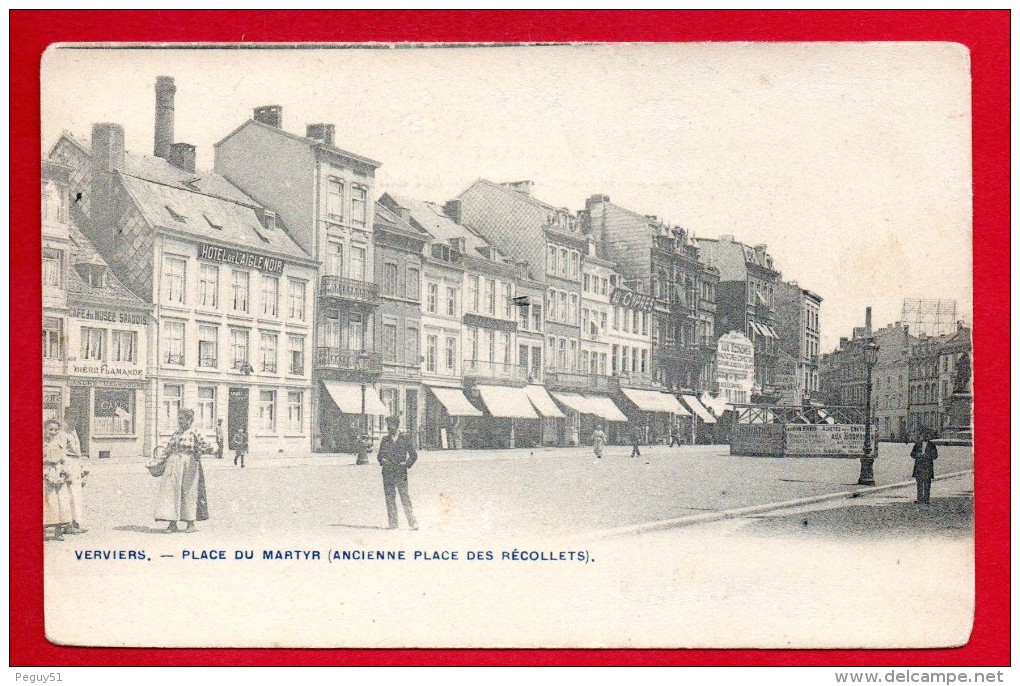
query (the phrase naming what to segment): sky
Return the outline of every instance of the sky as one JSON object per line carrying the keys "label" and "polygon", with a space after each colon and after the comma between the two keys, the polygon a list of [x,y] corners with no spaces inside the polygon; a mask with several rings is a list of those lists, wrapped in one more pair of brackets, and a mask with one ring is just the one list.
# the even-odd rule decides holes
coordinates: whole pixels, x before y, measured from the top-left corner
{"label": "sky", "polygon": [[249,49],[50,48],[42,63],[42,139],[44,155],[64,129],[88,138],[93,122],[123,123],[129,151],[152,154],[155,76],[175,77],[175,141],[196,144],[199,168],[212,169],[214,144],[247,119],[257,105],[282,105],[284,129],[304,136],[306,123],[334,123],[338,147],[381,161],[375,188],[439,202],[453,198],[479,177],[496,181],[533,180],[536,198],[575,211],[594,193],[608,194],[613,203],[685,227],[698,237],[730,235],[749,245],[765,243],[783,277],[822,296],[822,351],[829,351],[863,322],[865,307],[872,306],[875,326],[899,321],[903,298],[954,299],[961,319],[972,320],[970,98],[969,57],[964,47],[946,43],[718,43],[524,46]]}

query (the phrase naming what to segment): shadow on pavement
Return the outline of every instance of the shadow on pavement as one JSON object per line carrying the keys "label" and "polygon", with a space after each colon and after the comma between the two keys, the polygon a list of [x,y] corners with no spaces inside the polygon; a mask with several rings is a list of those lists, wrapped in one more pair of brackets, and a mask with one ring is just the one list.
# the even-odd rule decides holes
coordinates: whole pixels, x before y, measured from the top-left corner
{"label": "shadow on pavement", "polygon": [[893,538],[920,537],[966,538],[973,536],[973,493],[943,497],[932,496],[930,505],[921,505],[910,502],[882,502],[867,504],[860,502],[832,509],[788,515],[764,516],[744,527],[743,532],[756,536],[817,537],[872,540]]}
{"label": "shadow on pavement", "polygon": [[363,530],[388,530],[386,526],[339,523],[329,525],[332,527]]}
{"label": "shadow on pavement", "polygon": [[152,527],[137,525],[126,525],[122,526],[113,527],[113,530],[118,531],[138,533],[161,534],[166,534],[168,533],[165,526],[159,527]]}

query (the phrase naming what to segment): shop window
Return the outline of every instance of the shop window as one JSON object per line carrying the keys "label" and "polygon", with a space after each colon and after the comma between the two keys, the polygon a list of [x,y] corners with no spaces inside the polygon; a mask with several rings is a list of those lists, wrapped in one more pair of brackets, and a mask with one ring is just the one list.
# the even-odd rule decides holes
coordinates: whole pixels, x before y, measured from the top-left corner
{"label": "shop window", "polygon": [[42,339],[44,359],[61,359],[63,356],[62,351],[63,329],[63,320],[56,317],[43,317],[43,334]]}
{"label": "shop window", "polygon": [[181,408],[183,396],[183,386],[167,384],[163,388],[163,392],[161,400],[161,415],[164,421],[160,430],[164,433],[171,433],[177,430],[178,426],[178,413]]}
{"label": "shop window", "polygon": [[261,430],[272,432],[276,430],[276,419],[277,415],[276,402],[276,390],[259,390],[259,425]]}
{"label": "shop window", "polygon": [[135,391],[127,389],[111,389],[97,388],[94,392],[94,433],[101,435],[133,435],[135,431],[134,426]]}
{"label": "shop window", "polygon": [[198,386],[197,392],[196,428],[202,430],[215,430],[216,408],[216,388],[213,386]]}
{"label": "shop window", "polygon": [[300,432],[303,430],[303,416],[304,412],[303,391],[288,391],[288,406],[287,431]]}

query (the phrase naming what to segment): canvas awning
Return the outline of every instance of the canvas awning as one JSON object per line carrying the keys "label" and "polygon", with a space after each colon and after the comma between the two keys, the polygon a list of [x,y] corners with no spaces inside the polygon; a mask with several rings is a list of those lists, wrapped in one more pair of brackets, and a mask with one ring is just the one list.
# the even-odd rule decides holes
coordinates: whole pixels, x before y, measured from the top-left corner
{"label": "canvas awning", "polygon": [[570,409],[580,413],[590,413],[585,398],[577,394],[567,393],[551,393],[552,397]]}
{"label": "canvas awning", "polygon": [[444,407],[450,416],[483,416],[483,413],[474,406],[470,402],[459,388],[428,386],[431,392]]}
{"label": "canvas awning", "polygon": [[716,419],[701,403],[696,396],[688,395],[682,395],[684,403],[706,424],[715,423]]}
{"label": "canvas awning", "polygon": [[628,421],[627,417],[624,415],[610,398],[605,396],[585,396],[586,405],[590,408],[589,412],[609,421],[624,422]]}
{"label": "canvas awning", "polygon": [[524,388],[504,386],[478,386],[477,388],[486,407],[491,415],[495,417],[539,419]]}
{"label": "canvas awning", "polygon": [[[345,414],[362,415],[362,396],[361,385],[355,383],[324,380],[323,385],[341,412]],[[364,413],[368,415],[380,415],[385,416],[389,415],[389,409],[384,405],[375,389],[369,386],[365,388],[364,399]]]}
{"label": "canvas awning", "polygon": [[525,389],[527,396],[540,415],[547,418],[561,418],[565,416],[556,405],[544,387],[539,385],[528,385]]}
{"label": "canvas awning", "polygon": [[622,388],[622,392],[629,399],[642,411],[670,413],[684,415],[690,415],[673,395],[653,390],[646,390]]}

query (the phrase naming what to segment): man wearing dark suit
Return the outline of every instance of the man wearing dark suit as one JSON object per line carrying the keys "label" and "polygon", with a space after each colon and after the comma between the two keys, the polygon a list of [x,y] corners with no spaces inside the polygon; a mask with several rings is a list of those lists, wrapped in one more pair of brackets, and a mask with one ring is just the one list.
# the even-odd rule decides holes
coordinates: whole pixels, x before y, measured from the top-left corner
{"label": "man wearing dark suit", "polygon": [[911,453],[914,464],[912,475],[916,480],[917,488],[917,498],[916,503],[923,504],[929,504],[931,484],[934,477],[934,461],[938,456],[937,446],[930,440],[930,432],[924,432],[919,441],[914,444]]}
{"label": "man wearing dark suit", "polygon": [[398,526],[398,514],[396,504],[396,494],[399,492],[408,525],[413,531],[418,528],[408,490],[408,470],[417,461],[417,454],[412,442],[407,435],[399,432],[400,418],[395,416],[386,417],[388,434],[382,438],[377,453],[377,458],[382,468],[382,477],[388,517],[388,528],[395,530]]}

